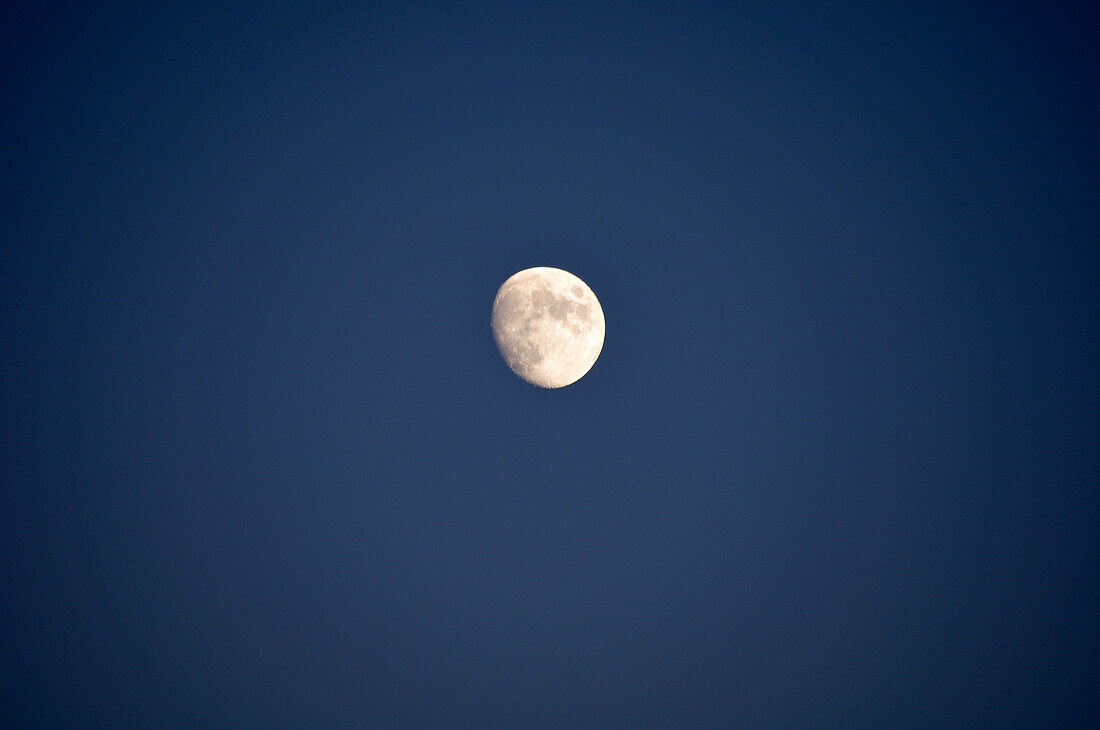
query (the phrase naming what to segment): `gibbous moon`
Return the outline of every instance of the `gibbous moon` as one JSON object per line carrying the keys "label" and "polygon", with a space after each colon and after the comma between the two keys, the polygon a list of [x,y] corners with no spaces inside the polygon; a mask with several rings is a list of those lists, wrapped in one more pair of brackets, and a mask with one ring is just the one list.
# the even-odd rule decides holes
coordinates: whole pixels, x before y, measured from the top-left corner
{"label": "gibbous moon", "polygon": [[491,326],[498,349],[510,368],[521,378],[534,385],[545,388],[559,388],[572,384],[586,374],[596,361],[602,349],[605,332],[605,321],[601,306],[593,292],[581,279],[563,270],[547,267],[536,267],[521,271],[508,278],[499,288],[493,304]]}

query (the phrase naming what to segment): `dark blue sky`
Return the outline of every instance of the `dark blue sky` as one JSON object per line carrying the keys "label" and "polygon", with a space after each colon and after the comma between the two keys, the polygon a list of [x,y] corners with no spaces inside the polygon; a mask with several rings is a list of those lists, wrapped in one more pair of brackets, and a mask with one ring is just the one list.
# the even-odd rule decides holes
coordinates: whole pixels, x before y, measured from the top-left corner
{"label": "dark blue sky", "polygon": [[[0,337],[0,722],[9,726],[619,727],[857,727],[1088,726],[1098,707],[1100,404],[1097,378],[1099,15],[1064,4],[795,3],[513,4],[294,3],[169,8],[11,2],[4,10]],[[581,381],[560,391],[537,390],[512,375],[495,350],[488,323],[493,295],[507,276],[531,265],[565,268],[587,281],[604,305],[608,338],[598,363]]]}

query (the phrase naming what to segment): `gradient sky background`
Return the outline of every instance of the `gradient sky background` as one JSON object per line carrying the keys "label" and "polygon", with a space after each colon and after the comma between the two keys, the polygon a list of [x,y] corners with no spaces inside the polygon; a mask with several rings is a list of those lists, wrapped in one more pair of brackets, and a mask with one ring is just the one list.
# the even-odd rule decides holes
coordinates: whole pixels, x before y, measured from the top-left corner
{"label": "gradient sky background", "polygon": [[[1100,20],[1079,4],[615,3],[338,3],[188,5],[7,3],[3,18],[2,251],[0,255],[0,721],[9,726],[840,727],[1087,726],[1098,715],[1100,406],[1097,372]],[[603,303],[608,337],[598,364],[577,384],[555,392],[532,388],[507,370],[492,342],[488,316],[497,287],[514,271],[545,264],[583,277]]]}

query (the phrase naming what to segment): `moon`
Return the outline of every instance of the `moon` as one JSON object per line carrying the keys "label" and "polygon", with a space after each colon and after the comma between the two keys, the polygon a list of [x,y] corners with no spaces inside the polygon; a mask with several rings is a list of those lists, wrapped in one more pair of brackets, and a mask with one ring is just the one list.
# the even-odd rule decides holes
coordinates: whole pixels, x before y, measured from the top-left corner
{"label": "moon", "polygon": [[498,349],[510,368],[522,379],[541,388],[560,388],[574,383],[589,371],[601,353],[605,334],[605,319],[599,301],[585,282],[565,270],[547,267],[536,267],[523,270],[511,276],[499,288],[493,304],[491,326]]}

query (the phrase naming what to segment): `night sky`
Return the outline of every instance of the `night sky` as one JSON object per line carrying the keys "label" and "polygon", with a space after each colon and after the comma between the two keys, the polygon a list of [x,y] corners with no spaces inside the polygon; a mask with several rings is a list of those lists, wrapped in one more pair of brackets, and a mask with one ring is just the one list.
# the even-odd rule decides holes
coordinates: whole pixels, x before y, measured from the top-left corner
{"label": "night sky", "polygon": [[[1100,325],[1100,53],[1100,14],[1086,3],[569,3],[212,3],[208,5],[13,2],[3,8],[0,269],[0,725],[14,727],[1085,727],[1100,715]],[[582,380],[561,390],[540,390],[515,377],[498,354],[488,325],[494,293],[507,276],[534,265],[564,268],[586,281],[602,302],[608,330],[601,358]]]}

